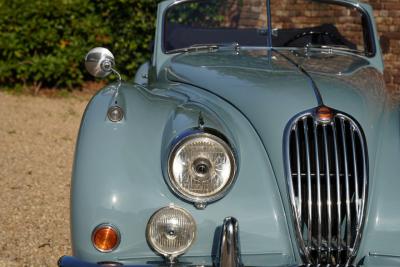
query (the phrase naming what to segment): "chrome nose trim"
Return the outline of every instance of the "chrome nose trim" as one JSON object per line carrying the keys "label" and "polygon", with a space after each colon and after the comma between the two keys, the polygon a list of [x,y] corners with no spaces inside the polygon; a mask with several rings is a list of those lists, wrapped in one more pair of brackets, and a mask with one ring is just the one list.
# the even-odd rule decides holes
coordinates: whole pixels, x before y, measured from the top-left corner
{"label": "chrome nose trim", "polygon": [[232,217],[228,217],[224,219],[220,238],[219,249],[216,259],[216,263],[215,266],[220,267],[239,267],[243,266],[241,258],[240,246],[239,237],[239,226],[238,221]]}

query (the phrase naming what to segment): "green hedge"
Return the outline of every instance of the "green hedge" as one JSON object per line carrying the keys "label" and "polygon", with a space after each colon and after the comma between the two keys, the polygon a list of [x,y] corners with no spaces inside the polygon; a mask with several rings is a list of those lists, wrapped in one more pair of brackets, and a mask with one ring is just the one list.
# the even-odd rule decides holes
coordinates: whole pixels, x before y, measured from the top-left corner
{"label": "green hedge", "polygon": [[14,87],[15,85],[68,88],[78,87],[91,78],[84,69],[84,56],[92,47],[101,46],[109,48],[115,55],[118,70],[123,73],[126,79],[132,78],[138,66],[150,57],[150,48],[154,35],[157,0],[107,0],[101,1],[85,0],[0,0],[0,87]]}

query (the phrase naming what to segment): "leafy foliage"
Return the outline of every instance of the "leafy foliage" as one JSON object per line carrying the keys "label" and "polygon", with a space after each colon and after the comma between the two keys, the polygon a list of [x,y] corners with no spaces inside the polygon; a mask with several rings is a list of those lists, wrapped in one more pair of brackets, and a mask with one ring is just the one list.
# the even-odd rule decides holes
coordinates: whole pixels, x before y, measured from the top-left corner
{"label": "leafy foliage", "polygon": [[169,10],[167,14],[167,19],[169,23],[173,23],[195,27],[201,27],[205,28],[214,27],[219,27],[223,21],[224,17],[222,16],[217,16],[220,14],[220,10],[223,6],[224,1],[218,1],[208,0],[210,1],[198,2],[189,2],[180,4]]}
{"label": "leafy foliage", "polygon": [[232,5],[237,6],[233,9],[239,10],[243,5],[241,0],[232,1],[224,0],[226,1],[204,0],[206,1],[194,2],[188,2],[180,4],[169,10],[167,14],[167,19],[169,23],[178,24],[184,25],[192,27],[205,28],[212,28],[229,27],[232,26],[226,23],[227,13],[232,9]]}
{"label": "leafy foliage", "polygon": [[13,86],[18,85],[52,87],[67,87],[71,88],[80,85],[86,80],[92,79],[84,69],[84,56],[93,47],[101,46],[109,48],[115,55],[118,68],[128,78],[133,77],[135,71],[140,64],[149,59],[151,42],[154,35],[157,0],[109,0],[105,1],[87,0],[0,0],[0,85],[5,86]]}

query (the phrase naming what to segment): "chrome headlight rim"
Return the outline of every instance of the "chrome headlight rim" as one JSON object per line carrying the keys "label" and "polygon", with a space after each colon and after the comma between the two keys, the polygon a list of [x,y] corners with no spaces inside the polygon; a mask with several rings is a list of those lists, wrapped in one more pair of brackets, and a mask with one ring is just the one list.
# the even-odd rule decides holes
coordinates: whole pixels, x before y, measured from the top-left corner
{"label": "chrome headlight rim", "polygon": [[[187,130],[177,137],[170,147],[167,165],[167,173],[166,182],[173,193],[182,199],[190,203],[193,203],[198,209],[204,209],[207,204],[217,201],[226,196],[232,188],[236,181],[238,168],[237,163],[236,151],[227,138],[218,131],[210,128],[206,128],[200,129],[196,128]],[[205,197],[200,197],[191,195],[179,190],[179,187],[174,180],[172,170],[173,160],[182,144],[197,138],[201,138],[202,137],[207,137],[219,143],[224,149],[226,151],[231,163],[231,174],[229,180],[219,192],[211,196]]]}
{"label": "chrome headlight rim", "polygon": [[[175,205],[173,204],[168,205],[170,206],[165,206],[161,208],[160,208],[153,213],[149,219],[146,226],[146,240],[150,248],[155,252],[172,262],[174,261],[174,259],[186,253],[193,245],[196,242],[197,238],[197,225],[196,221],[190,212],[183,208]],[[194,229],[193,234],[193,238],[192,240],[186,248],[179,250],[178,250],[173,253],[167,253],[159,248],[158,249],[157,245],[152,242],[152,238],[151,238],[149,229],[150,229],[152,221],[153,221],[155,216],[156,216],[161,212],[167,209],[173,209],[183,213],[184,214],[188,217],[193,224]]]}

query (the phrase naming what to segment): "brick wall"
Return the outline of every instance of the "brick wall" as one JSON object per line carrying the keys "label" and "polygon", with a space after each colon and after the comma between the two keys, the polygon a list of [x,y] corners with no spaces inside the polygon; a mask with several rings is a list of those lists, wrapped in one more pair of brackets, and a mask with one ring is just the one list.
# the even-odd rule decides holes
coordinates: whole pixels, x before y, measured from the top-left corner
{"label": "brick wall", "polygon": [[[354,12],[351,14],[343,8],[336,8],[332,11],[328,11],[321,8],[312,7],[308,0],[272,0],[273,16],[273,22],[275,26],[288,28],[298,26],[312,26],[321,23],[331,23],[335,21],[341,21],[335,25],[344,25],[343,29],[339,29],[344,36],[356,44],[362,44],[362,37],[360,34],[359,21]],[[382,36],[384,47],[388,51],[384,54],[385,66],[385,79],[388,89],[393,93],[400,97],[400,0],[361,0],[372,5],[380,36]],[[245,0],[241,14],[240,25],[257,27],[264,25],[266,18],[264,15],[265,5],[266,0]],[[261,14],[263,14],[257,21],[253,19]],[[300,17],[298,13],[305,14],[305,17]],[[313,12],[308,10],[314,9]]]}
{"label": "brick wall", "polygon": [[[357,46],[353,48],[364,52],[364,46],[362,28],[362,20],[359,12],[351,10],[345,7],[336,5],[328,5],[306,0],[283,0],[279,1],[271,1],[271,8],[273,13],[272,18],[273,27],[280,29],[307,28],[325,25],[335,25],[342,36],[355,45]],[[328,37],[316,36],[327,41],[332,37]]]}
{"label": "brick wall", "polygon": [[400,95],[400,0],[364,0],[364,2],[371,4],[374,9],[374,13],[378,28],[378,30],[383,42],[388,49],[388,53],[384,53],[385,67],[385,78],[388,89],[389,89],[397,95]]}

